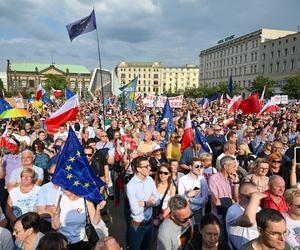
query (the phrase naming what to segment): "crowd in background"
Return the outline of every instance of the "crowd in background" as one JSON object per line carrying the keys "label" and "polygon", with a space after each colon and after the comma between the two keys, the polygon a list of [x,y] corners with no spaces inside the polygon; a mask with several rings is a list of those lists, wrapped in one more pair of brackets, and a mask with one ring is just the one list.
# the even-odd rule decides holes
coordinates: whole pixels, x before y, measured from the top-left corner
{"label": "crowd in background", "polygon": [[[44,121],[63,104],[61,100],[52,105],[44,105],[42,113],[38,113],[28,104],[27,109],[32,113],[32,117],[2,120],[0,132],[11,136],[18,145],[15,151],[1,150],[0,167],[1,201],[0,222],[0,249],[121,249],[118,240],[110,237],[106,224],[109,213],[106,202],[113,202],[124,214],[126,226],[126,241],[123,249],[156,249],[160,250],[183,249],[300,249],[300,171],[294,149],[300,146],[300,109],[298,105],[284,106],[277,112],[272,113],[244,115],[240,112],[228,113],[226,103],[221,105],[218,100],[211,103],[208,108],[204,108],[194,99],[185,99],[182,108],[173,109],[174,130],[166,140],[168,120],[157,122],[162,113],[162,108],[144,108],[140,102],[134,110],[122,110],[116,98],[111,97],[107,106],[104,119],[99,99],[91,100],[80,100],[80,111],[76,120],[61,125],[57,133],[49,135]],[[90,165],[97,176],[107,184],[100,191],[107,200],[96,205],[65,188],[61,193],[61,198],[57,204],[57,195],[59,187],[51,182],[60,153],[63,149],[70,126],[74,129]],[[188,111],[191,115],[192,126],[199,129],[206,139],[210,149],[206,151],[202,145],[194,140],[189,147],[182,150],[181,146],[185,131],[185,123]],[[93,247],[88,243],[85,231],[86,217],[87,212],[99,236],[99,242]]]}

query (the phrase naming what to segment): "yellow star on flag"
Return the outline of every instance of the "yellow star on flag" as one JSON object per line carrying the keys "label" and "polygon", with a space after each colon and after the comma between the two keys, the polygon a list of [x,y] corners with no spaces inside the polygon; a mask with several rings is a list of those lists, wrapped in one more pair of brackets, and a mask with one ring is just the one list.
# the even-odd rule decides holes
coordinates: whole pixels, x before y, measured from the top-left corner
{"label": "yellow star on flag", "polygon": [[73,179],[73,174],[68,174],[66,178],[70,180],[72,177]]}
{"label": "yellow star on flag", "polygon": [[74,162],[76,160],[75,157],[71,157],[70,156],[69,161]]}
{"label": "yellow star on flag", "polygon": [[80,151],[77,151],[76,155],[79,157],[81,156]]}
{"label": "yellow star on flag", "polygon": [[71,165],[67,165],[65,169],[69,171],[70,170],[72,169]]}
{"label": "yellow star on flag", "polygon": [[90,185],[89,183],[86,183],[85,182],[84,187],[88,188]]}
{"label": "yellow star on flag", "polygon": [[81,183],[79,181],[74,181],[73,185],[77,186]]}

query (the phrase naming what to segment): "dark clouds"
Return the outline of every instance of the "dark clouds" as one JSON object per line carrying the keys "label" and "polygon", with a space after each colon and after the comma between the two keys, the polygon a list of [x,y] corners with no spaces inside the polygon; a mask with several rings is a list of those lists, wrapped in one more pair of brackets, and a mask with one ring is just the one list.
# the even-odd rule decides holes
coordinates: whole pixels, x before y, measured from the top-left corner
{"label": "dark clouds", "polygon": [[[200,51],[216,44],[218,40],[233,34],[239,36],[259,29],[263,27],[278,29],[295,30],[300,23],[299,18],[300,1],[296,0],[255,0],[249,1],[231,0],[102,0],[96,2],[95,7],[100,36],[102,59],[104,68],[111,69],[120,61],[124,60],[133,61],[139,60],[144,61],[156,60],[168,65],[181,65],[187,63],[198,63],[198,55]],[[52,54],[56,63],[79,63],[91,68],[98,66],[95,32],[76,38],[72,43],[69,41],[65,25],[89,14],[92,8],[89,1],[79,0],[1,0],[0,5],[0,53],[1,57],[0,66],[0,72],[5,70],[5,61],[7,57],[13,62],[36,62],[41,63],[50,61],[51,50],[56,52]]]}

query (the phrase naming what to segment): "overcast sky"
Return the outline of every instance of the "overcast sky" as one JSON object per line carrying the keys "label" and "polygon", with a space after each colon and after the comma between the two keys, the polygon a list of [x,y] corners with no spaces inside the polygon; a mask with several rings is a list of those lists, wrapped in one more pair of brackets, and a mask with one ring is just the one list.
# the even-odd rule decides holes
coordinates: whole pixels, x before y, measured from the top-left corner
{"label": "overcast sky", "polygon": [[66,29],[66,25],[90,14],[94,5],[100,38],[100,45],[102,56],[102,68],[112,69],[121,61],[160,61],[165,65],[173,66],[186,64],[199,64],[198,56],[200,51],[216,44],[218,40],[234,34],[238,36],[263,28],[292,30],[296,31],[300,21],[300,0],[143,0],[0,0],[0,71],[5,71],[7,58],[12,62],[51,63],[51,53],[55,63],[76,64],[81,64],[90,69],[98,66],[96,31],[81,36],[70,42]]}

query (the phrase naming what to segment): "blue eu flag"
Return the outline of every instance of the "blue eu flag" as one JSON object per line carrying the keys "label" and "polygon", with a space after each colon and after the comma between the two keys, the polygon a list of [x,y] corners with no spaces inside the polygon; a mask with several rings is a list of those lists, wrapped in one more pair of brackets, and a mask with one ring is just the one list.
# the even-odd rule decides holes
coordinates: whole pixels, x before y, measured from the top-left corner
{"label": "blue eu flag", "polygon": [[195,143],[198,144],[199,144],[203,147],[201,148],[207,152],[212,153],[212,151],[208,143],[207,144],[207,140],[206,138],[200,131],[196,126],[195,131]]}
{"label": "blue eu flag", "polygon": [[99,191],[100,188],[105,185],[95,174],[89,165],[88,161],[84,153],[83,148],[79,142],[75,133],[71,127],[70,128],[67,140],[59,157],[57,165],[52,180],[53,183],[58,185],[65,189],[70,191],[79,196],[81,196],[91,201],[95,204],[100,203],[103,199],[103,198]]}
{"label": "blue eu flag", "polygon": [[70,90],[67,88],[66,87],[65,96],[67,100],[74,96],[76,94],[74,93]]}
{"label": "blue eu flag", "polygon": [[161,116],[158,120],[155,127],[155,130],[160,132],[161,131],[160,124],[162,120],[165,120],[167,124],[166,131],[165,139],[168,143],[169,135],[170,132],[171,134],[174,130],[174,124],[171,109],[168,97],[167,99],[163,110],[163,112]]}
{"label": "blue eu flag", "polygon": [[78,36],[92,31],[96,29],[96,19],[94,10],[93,10],[90,15],[72,23],[66,26],[68,31],[69,37],[71,41]]}
{"label": "blue eu flag", "polygon": [[9,109],[12,109],[12,106],[6,101],[2,98],[0,98],[0,114],[1,114],[5,111]]}
{"label": "blue eu flag", "polygon": [[49,97],[45,94],[42,96],[42,102],[49,104],[53,104],[53,103]]}
{"label": "blue eu flag", "polygon": [[232,95],[233,89],[233,83],[232,76],[231,74],[229,79],[228,86],[228,91],[229,95]]}

